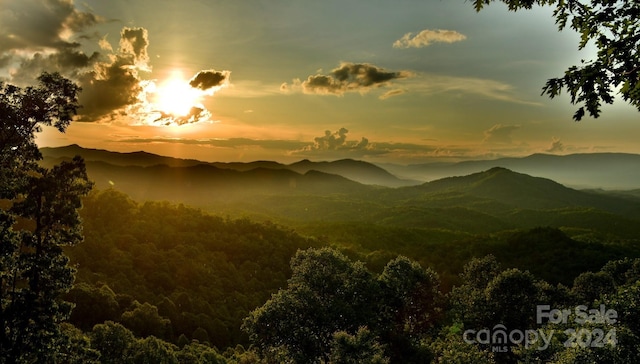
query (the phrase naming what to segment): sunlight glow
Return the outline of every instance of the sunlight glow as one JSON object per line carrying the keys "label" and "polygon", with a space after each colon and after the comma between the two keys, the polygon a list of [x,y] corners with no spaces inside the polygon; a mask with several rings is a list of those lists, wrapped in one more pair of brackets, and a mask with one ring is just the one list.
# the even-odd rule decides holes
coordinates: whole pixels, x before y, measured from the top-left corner
{"label": "sunlight glow", "polygon": [[151,101],[159,111],[176,116],[187,116],[193,107],[203,108],[201,102],[202,92],[191,87],[186,80],[183,79],[179,73],[174,73],[171,78],[159,84],[155,91],[155,96]]}

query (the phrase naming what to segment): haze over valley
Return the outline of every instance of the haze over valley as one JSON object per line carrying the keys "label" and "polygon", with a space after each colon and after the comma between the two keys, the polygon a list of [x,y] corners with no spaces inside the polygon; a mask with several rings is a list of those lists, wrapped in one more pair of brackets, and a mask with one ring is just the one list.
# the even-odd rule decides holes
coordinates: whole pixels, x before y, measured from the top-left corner
{"label": "haze over valley", "polygon": [[[287,165],[275,162],[264,161],[244,163],[209,163],[165,157],[143,152],[121,153],[70,146],[59,148],[43,148],[44,164],[53,164],[77,154],[84,157],[89,175],[100,189],[114,188],[138,200],[166,200],[198,207],[214,213],[268,219],[294,224],[309,222],[363,222],[411,228],[424,228],[471,233],[488,233],[511,229],[547,226],[569,229],[575,234],[608,233],[624,239],[635,238],[637,221],[640,217],[640,200],[633,197],[634,191],[577,190],[552,180],[549,175],[558,174],[591,176],[583,183],[593,188],[607,181],[630,185],[635,173],[640,173],[640,156],[615,154],[575,155],[557,157],[537,155],[520,159],[505,159],[432,166],[406,166],[434,176],[450,171],[454,173],[426,182],[398,178],[377,165],[355,160],[340,160],[332,162],[313,162],[305,160]],[[515,170],[536,168],[548,171],[545,177],[524,174]],[[616,178],[610,172],[615,170],[628,172]]]}

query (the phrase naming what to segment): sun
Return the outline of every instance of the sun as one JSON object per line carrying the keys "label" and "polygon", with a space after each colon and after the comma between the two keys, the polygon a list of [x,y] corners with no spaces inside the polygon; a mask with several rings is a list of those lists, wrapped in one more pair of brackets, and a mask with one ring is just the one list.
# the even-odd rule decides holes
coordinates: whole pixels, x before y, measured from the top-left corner
{"label": "sun", "polygon": [[169,79],[159,83],[155,89],[153,103],[158,111],[175,116],[186,116],[191,112],[193,107],[197,107],[202,108],[201,102],[202,94],[198,89],[191,87],[187,81],[183,79],[180,73],[174,72]]}

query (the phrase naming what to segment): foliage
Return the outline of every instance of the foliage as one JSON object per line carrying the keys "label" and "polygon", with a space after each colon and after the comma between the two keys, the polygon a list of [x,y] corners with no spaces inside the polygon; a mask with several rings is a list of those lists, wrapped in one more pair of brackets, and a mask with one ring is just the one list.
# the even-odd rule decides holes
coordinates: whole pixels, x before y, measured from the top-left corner
{"label": "foliage", "polygon": [[55,350],[53,362],[59,363],[78,364],[94,364],[101,363],[100,359],[100,352],[91,347],[91,342],[88,336],[84,334],[81,330],[68,323],[61,323],[61,331],[63,334],[63,338],[59,347]]}
{"label": "foliage", "polygon": [[596,273],[590,272],[585,272],[576,277],[572,289],[572,293],[575,295],[578,302],[587,303],[591,303],[602,296],[602,295],[614,293],[616,289],[615,283],[612,277],[607,273],[601,271]]}
{"label": "foliage", "polygon": [[159,338],[166,338],[170,340],[171,336],[170,330],[171,320],[161,317],[158,312],[158,308],[146,302],[142,304],[135,302],[133,310],[124,312],[121,318],[121,322],[137,336],[142,337],[155,336]]}
{"label": "foliage", "polygon": [[[584,352],[585,358],[608,356],[616,364],[634,356],[638,306],[632,298],[640,259],[626,259],[605,263],[606,256],[589,243],[575,242],[557,229],[544,228],[472,238],[445,244],[402,245],[403,234],[396,241],[414,256],[429,255],[446,257],[450,266],[461,265],[467,257],[493,251],[496,255],[468,261],[451,294],[443,298],[437,273],[404,256],[393,258],[396,242],[386,241],[385,229],[365,236],[377,248],[380,268],[376,274],[352,259],[367,256],[359,245],[345,251],[351,258],[327,247],[295,251],[325,242],[305,239],[278,226],[214,217],[194,209],[163,203],[135,203],[112,189],[88,195],[83,211],[87,230],[87,242],[68,250],[75,261],[80,262],[79,282],[68,296],[78,298],[77,304],[94,303],[98,312],[107,313],[124,324],[104,323],[117,334],[107,341],[96,334],[106,328],[99,323],[89,335],[92,350],[99,351],[102,362],[134,363],[134,350],[141,349],[137,361],[158,354],[152,359],[192,363],[333,362],[467,362],[560,361],[575,357],[558,339],[550,349],[541,352],[515,345],[506,353],[492,353],[489,345],[475,345],[462,341],[463,329],[489,327],[502,322],[510,328],[535,328],[536,303],[568,308],[577,304],[598,305],[598,299],[626,314],[618,327],[621,344],[614,350]],[[530,265],[541,272],[573,256],[589,266],[604,265],[602,272],[568,275],[570,286],[576,276],[574,287],[554,286],[523,270]],[[232,317],[244,318],[244,328],[255,347],[232,346],[234,341],[245,343],[246,339],[234,332]],[[101,221],[114,218],[126,221],[124,225],[107,227]],[[515,263],[522,269],[502,269]],[[169,336],[162,328],[169,321]],[[86,328],[91,321],[75,323]],[[596,301],[586,302],[585,292]],[[538,250],[550,250],[538,257]],[[579,269],[564,263],[570,271]]]}
{"label": "foliage", "polygon": [[[591,116],[596,118],[600,115],[602,103],[611,104],[614,100],[613,91],[617,91],[624,100],[640,110],[640,26],[637,21],[640,11],[640,3],[635,0],[614,1],[606,0],[500,0],[508,5],[510,10],[529,9],[535,4],[555,6],[554,14],[559,30],[563,30],[568,26],[580,34],[579,49],[583,49],[590,41],[594,42],[598,50],[596,59],[583,61],[581,65],[569,67],[563,77],[549,79],[542,92],[553,98],[559,95],[564,88],[570,96],[572,104],[582,104],[572,117],[579,122],[587,111]],[[477,11],[496,0],[474,0],[474,5]]]}
{"label": "foliage", "polygon": [[442,332],[430,345],[430,349],[433,353],[434,357],[432,363],[439,364],[457,363],[474,364],[490,364],[494,363],[494,356],[490,351],[482,349],[475,345],[470,345],[463,341],[461,332],[458,327],[452,326],[443,328]]}
{"label": "foliage", "polygon": [[[376,278],[359,262],[353,262],[335,250],[324,248],[299,251],[291,261],[292,273],[286,289],[282,289],[261,307],[251,312],[243,327],[249,333],[250,339],[269,356],[283,355],[298,363],[328,361],[332,345],[337,345],[341,350],[362,340],[369,341],[366,351],[373,350],[371,338],[365,340],[368,331],[359,331],[364,327],[380,340],[391,360],[395,361],[412,362],[422,352],[416,346],[426,329],[434,323],[434,312],[438,311],[438,286],[437,275],[402,257],[390,262],[381,276]],[[407,274],[407,280],[401,280],[401,274]]]}
{"label": "foliage", "polygon": [[100,361],[104,364],[119,364],[128,362],[135,339],[133,335],[130,331],[120,324],[109,321],[107,321],[102,324],[95,325],[90,333],[91,345],[93,348],[100,352]]}
{"label": "foliage", "polygon": [[78,265],[77,284],[65,297],[77,305],[71,316],[71,322],[84,330],[90,330],[94,325],[109,320],[121,323],[136,335],[143,337],[152,335],[176,344],[181,334],[188,343],[193,339],[222,348],[247,342],[247,336],[239,330],[242,320],[250,311],[264,302],[285,283],[290,273],[289,261],[298,249],[319,245],[318,241],[301,237],[293,231],[268,223],[255,223],[246,219],[232,220],[210,215],[196,209],[159,202],[136,203],[123,194],[112,189],[101,191],[93,191],[84,199],[82,213],[85,235],[85,243],[67,250],[73,264]]}
{"label": "foliage", "polygon": [[[450,303],[449,318],[451,324],[443,330],[430,346],[439,362],[473,362],[462,358],[474,355],[483,360],[500,363],[533,362],[570,363],[574,362],[629,363],[638,361],[638,331],[640,327],[638,323],[638,280],[614,282],[609,273],[614,266],[621,276],[628,276],[640,259],[611,261],[596,273],[586,272],[577,278],[573,287],[567,289],[562,286],[554,287],[543,281],[539,281],[529,273],[513,269],[501,270],[492,256],[474,259],[465,266],[463,277],[469,280],[453,290],[449,296]],[[478,330],[494,328],[502,324],[509,330],[516,328],[520,330],[537,329],[547,334],[554,333],[550,345],[543,350],[537,345],[527,347],[521,343],[510,343],[508,351],[492,352],[494,343],[465,343],[472,348],[461,346],[462,331],[466,329]],[[602,307],[617,311],[616,323],[578,321],[574,309],[581,306],[591,309]],[[569,315],[565,322],[537,322],[537,307],[541,304],[556,309],[568,310]],[[597,335],[581,336],[572,345],[566,329],[589,331],[598,328],[609,334],[613,329],[615,342],[605,337],[601,346]],[[474,276],[482,276],[478,281],[470,278]]]}
{"label": "foliage", "polygon": [[330,364],[385,364],[389,363],[389,359],[384,356],[384,351],[382,347],[376,340],[372,333],[366,327],[362,327],[357,330],[354,336],[344,331],[334,333],[331,345]]}
{"label": "foliage", "polygon": [[71,345],[58,325],[69,316],[71,305],[59,298],[73,285],[74,273],[61,247],[75,245],[82,240],[79,215],[76,210],[81,206],[81,196],[87,193],[91,188],[82,159],[78,157],[49,169],[38,166],[41,155],[35,143],[35,135],[46,124],[64,132],[78,108],[77,98],[78,86],[56,74],[43,73],[39,78],[39,86],[22,88],[0,83],[0,119],[2,126],[0,133],[0,207],[0,325],[0,356],[8,361],[31,362],[51,362],[57,350],[65,351],[61,346]]}
{"label": "foliage", "polygon": [[371,302],[374,302],[375,283],[370,274],[362,264],[354,264],[341,254],[326,248],[298,252],[292,259],[291,265],[293,272],[286,289],[281,290],[277,293],[261,307],[250,313],[244,324],[245,330],[249,333],[250,339],[266,352],[276,353],[282,349],[297,363],[326,360],[334,333],[338,331],[354,332],[361,326],[371,325],[376,312]]}
{"label": "foliage", "polygon": [[131,364],[179,364],[175,352],[177,348],[173,345],[163,341],[153,336],[150,336],[143,339],[137,340],[134,344],[131,350]]}

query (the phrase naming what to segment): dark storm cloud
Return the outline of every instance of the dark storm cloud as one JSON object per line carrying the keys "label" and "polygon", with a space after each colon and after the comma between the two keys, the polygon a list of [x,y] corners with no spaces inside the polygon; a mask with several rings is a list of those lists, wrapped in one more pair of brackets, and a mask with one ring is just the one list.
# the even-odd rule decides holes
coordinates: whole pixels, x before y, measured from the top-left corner
{"label": "dark storm cloud", "polygon": [[330,74],[309,76],[302,84],[303,91],[307,93],[328,94],[341,95],[349,91],[354,91],[365,92],[372,88],[374,88],[388,85],[393,80],[406,78],[412,75],[406,71],[388,71],[374,65],[363,63],[342,63],[339,67],[332,70]]}
{"label": "dark storm cloud", "polygon": [[200,89],[205,91],[215,87],[223,86],[228,80],[230,75],[230,71],[203,70],[199,72],[190,80],[189,85],[194,88]]}
{"label": "dark storm cloud", "polygon": [[72,1],[64,0],[3,0],[0,10],[0,53],[16,50],[40,50],[44,48],[57,48],[73,46],[79,45],[70,40],[69,36],[99,22],[100,18],[93,14],[77,10]]}

